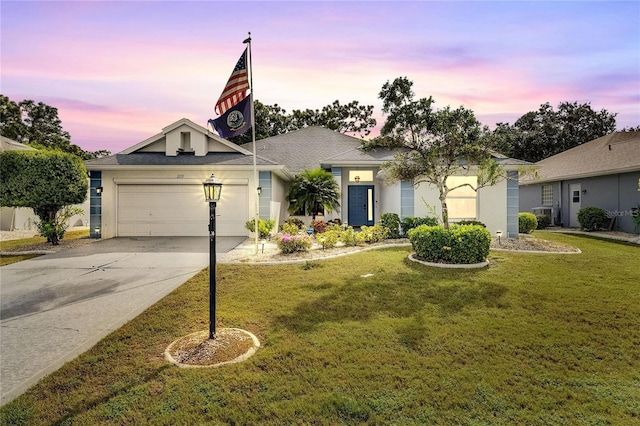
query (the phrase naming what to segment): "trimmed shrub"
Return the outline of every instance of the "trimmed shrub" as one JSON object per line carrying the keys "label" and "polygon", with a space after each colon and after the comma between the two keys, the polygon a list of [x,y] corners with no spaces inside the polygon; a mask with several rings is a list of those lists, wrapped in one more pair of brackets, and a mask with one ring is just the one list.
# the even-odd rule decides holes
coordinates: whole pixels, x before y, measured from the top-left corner
{"label": "trimmed shrub", "polygon": [[298,229],[302,230],[306,228],[306,227],[303,221],[297,218],[290,216],[282,223],[281,228],[285,224],[295,225]]}
{"label": "trimmed shrub", "polygon": [[312,239],[309,235],[302,234],[292,235],[284,233],[278,233],[276,236],[276,242],[278,247],[282,254],[289,254],[297,252],[305,251],[305,252],[309,250],[313,244]]}
{"label": "trimmed shrub", "polygon": [[334,248],[337,244],[340,236],[340,230],[331,229],[326,231],[321,234],[316,236],[316,240],[318,241],[318,244],[322,245],[326,249]]}
{"label": "trimmed shrub", "polygon": [[363,245],[365,242],[363,233],[359,233],[354,230],[350,225],[347,229],[341,231],[340,235],[340,239],[344,245],[349,246],[354,246]]}
{"label": "trimmed shrub", "polygon": [[518,213],[519,233],[524,233],[528,234],[532,232],[536,229],[538,224],[536,217],[533,213],[525,212]]}
{"label": "trimmed shrub", "polygon": [[375,243],[383,240],[387,238],[389,233],[389,229],[379,224],[370,227],[368,226],[362,226],[361,229],[360,234],[362,234],[362,239],[367,243]]}
{"label": "trimmed shrub", "polygon": [[280,227],[281,233],[286,234],[295,235],[301,233],[302,229],[298,227],[293,223],[291,223],[283,222]]}
{"label": "trimmed shrub", "polygon": [[549,216],[542,214],[538,214],[540,215],[536,215],[537,223],[537,228],[535,229],[544,229],[551,225],[551,219]]}
{"label": "trimmed shrub", "polygon": [[419,218],[408,216],[402,220],[401,225],[403,235],[408,235],[409,230],[417,227],[421,225],[434,226],[438,226],[438,219],[434,217],[425,217]]}
{"label": "trimmed shrub", "polygon": [[327,228],[327,224],[325,221],[321,220],[313,220],[310,225],[314,230],[316,234],[325,232]]}
{"label": "trimmed shrub", "polygon": [[400,219],[397,213],[384,213],[381,217],[379,224],[389,230],[387,238],[396,239],[400,237]]}
{"label": "trimmed shrub", "polygon": [[441,263],[471,264],[485,261],[489,253],[491,237],[489,231],[479,225],[454,225],[447,230],[440,226],[421,225],[409,231],[409,239],[417,256],[422,259],[432,262]]}
{"label": "trimmed shrub", "polygon": [[[258,228],[259,238],[266,239],[270,234],[276,222],[272,219],[262,220],[264,219],[258,219]],[[255,220],[251,219],[245,223],[245,228],[251,232],[255,232]]]}
{"label": "trimmed shrub", "polygon": [[605,210],[597,207],[586,207],[582,208],[578,211],[577,218],[581,228],[586,231],[596,231],[604,226],[608,219]]}

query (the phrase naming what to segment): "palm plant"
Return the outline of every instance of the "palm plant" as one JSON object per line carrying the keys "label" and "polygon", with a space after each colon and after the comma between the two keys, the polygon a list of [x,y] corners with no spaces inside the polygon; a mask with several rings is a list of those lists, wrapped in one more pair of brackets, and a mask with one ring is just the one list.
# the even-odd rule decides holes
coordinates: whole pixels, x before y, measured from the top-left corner
{"label": "palm plant", "polygon": [[289,203],[289,213],[294,214],[299,211],[303,211],[305,215],[312,215],[314,221],[320,207],[324,207],[328,213],[336,208],[340,208],[340,191],[337,183],[330,172],[317,168],[319,169],[306,170],[295,177],[287,192],[286,199]]}

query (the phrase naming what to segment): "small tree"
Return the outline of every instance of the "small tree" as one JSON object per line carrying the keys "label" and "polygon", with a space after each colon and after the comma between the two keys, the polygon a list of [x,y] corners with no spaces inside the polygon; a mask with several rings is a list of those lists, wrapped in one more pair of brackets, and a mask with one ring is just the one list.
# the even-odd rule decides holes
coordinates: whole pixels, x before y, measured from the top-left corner
{"label": "small tree", "polygon": [[317,169],[303,171],[300,175],[296,176],[290,186],[286,195],[286,199],[289,203],[289,213],[294,214],[298,211],[303,211],[305,215],[312,215],[313,220],[315,220],[317,211],[320,207],[324,207],[328,212],[340,207],[340,191],[337,183],[330,172],[319,168]]}
{"label": "small tree", "polygon": [[[462,186],[469,186],[476,191],[483,186],[492,185],[504,177],[502,169],[492,158],[490,149],[492,145],[491,132],[480,124],[471,111],[461,106],[455,110],[448,107],[438,110],[431,108],[434,101],[432,97],[415,100],[412,88],[413,83],[404,76],[384,84],[379,96],[383,101],[383,112],[387,115],[387,119],[381,130],[381,137],[373,141],[363,144],[364,149],[375,149],[376,147],[399,148],[399,152],[394,159],[381,166],[387,181],[394,182],[401,180],[410,181],[416,186],[421,183],[430,183],[438,189],[442,212],[443,226],[448,229],[448,210],[446,200],[448,193]],[[449,188],[446,181],[450,176],[468,173],[472,166],[477,177],[477,185],[473,186],[467,183]]]}
{"label": "small tree", "polygon": [[[88,187],[87,172],[81,159],[74,155],[57,151],[27,151],[17,150],[0,152],[0,206],[31,208],[40,220],[39,227],[42,236],[47,237],[48,241],[55,245],[59,244],[58,240],[62,237],[66,225],[60,220],[59,215],[62,210],[65,215],[65,207],[75,204],[83,203],[87,196]],[[71,210],[77,214],[79,210]]]}

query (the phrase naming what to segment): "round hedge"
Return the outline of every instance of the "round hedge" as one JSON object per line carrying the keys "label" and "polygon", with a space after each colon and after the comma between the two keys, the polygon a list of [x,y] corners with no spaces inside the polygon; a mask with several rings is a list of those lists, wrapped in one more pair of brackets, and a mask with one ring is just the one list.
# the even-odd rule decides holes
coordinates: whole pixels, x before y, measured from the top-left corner
{"label": "round hedge", "polygon": [[534,231],[538,227],[538,222],[536,216],[532,213],[522,212],[518,214],[519,229],[519,233],[526,233],[528,234]]}
{"label": "round hedge", "polygon": [[579,210],[577,215],[577,219],[580,225],[581,229],[588,231],[595,231],[603,227],[607,220],[607,216],[605,210],[597,207],[584,207]]}
{"label": "round hedge", "polygon": [[409,239],[418,258],[431,262],[440,263],[469,264],[484,262],[489,254],[491,237],[489,231],[479,225],[451,225],[449,229],[445,229],[441,226],[421,225],[410,230],[408,234]]}

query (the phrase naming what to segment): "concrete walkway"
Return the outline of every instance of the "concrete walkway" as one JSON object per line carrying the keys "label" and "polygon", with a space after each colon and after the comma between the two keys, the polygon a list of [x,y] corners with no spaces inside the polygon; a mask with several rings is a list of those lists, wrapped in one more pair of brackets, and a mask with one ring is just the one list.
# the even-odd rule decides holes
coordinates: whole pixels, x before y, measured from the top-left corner
{"label": "concrete walkway", "polygon": [[[114,238],[5,266],[0,269],[0,370],[1,404],[5,404],[21,394],[45,376],[93,346],[104,337],[138,315],[209,265],[209,237],[177,237],[147,238]],[[217,253],[226,253],[244,241],[244,237],[217,237]]]}

